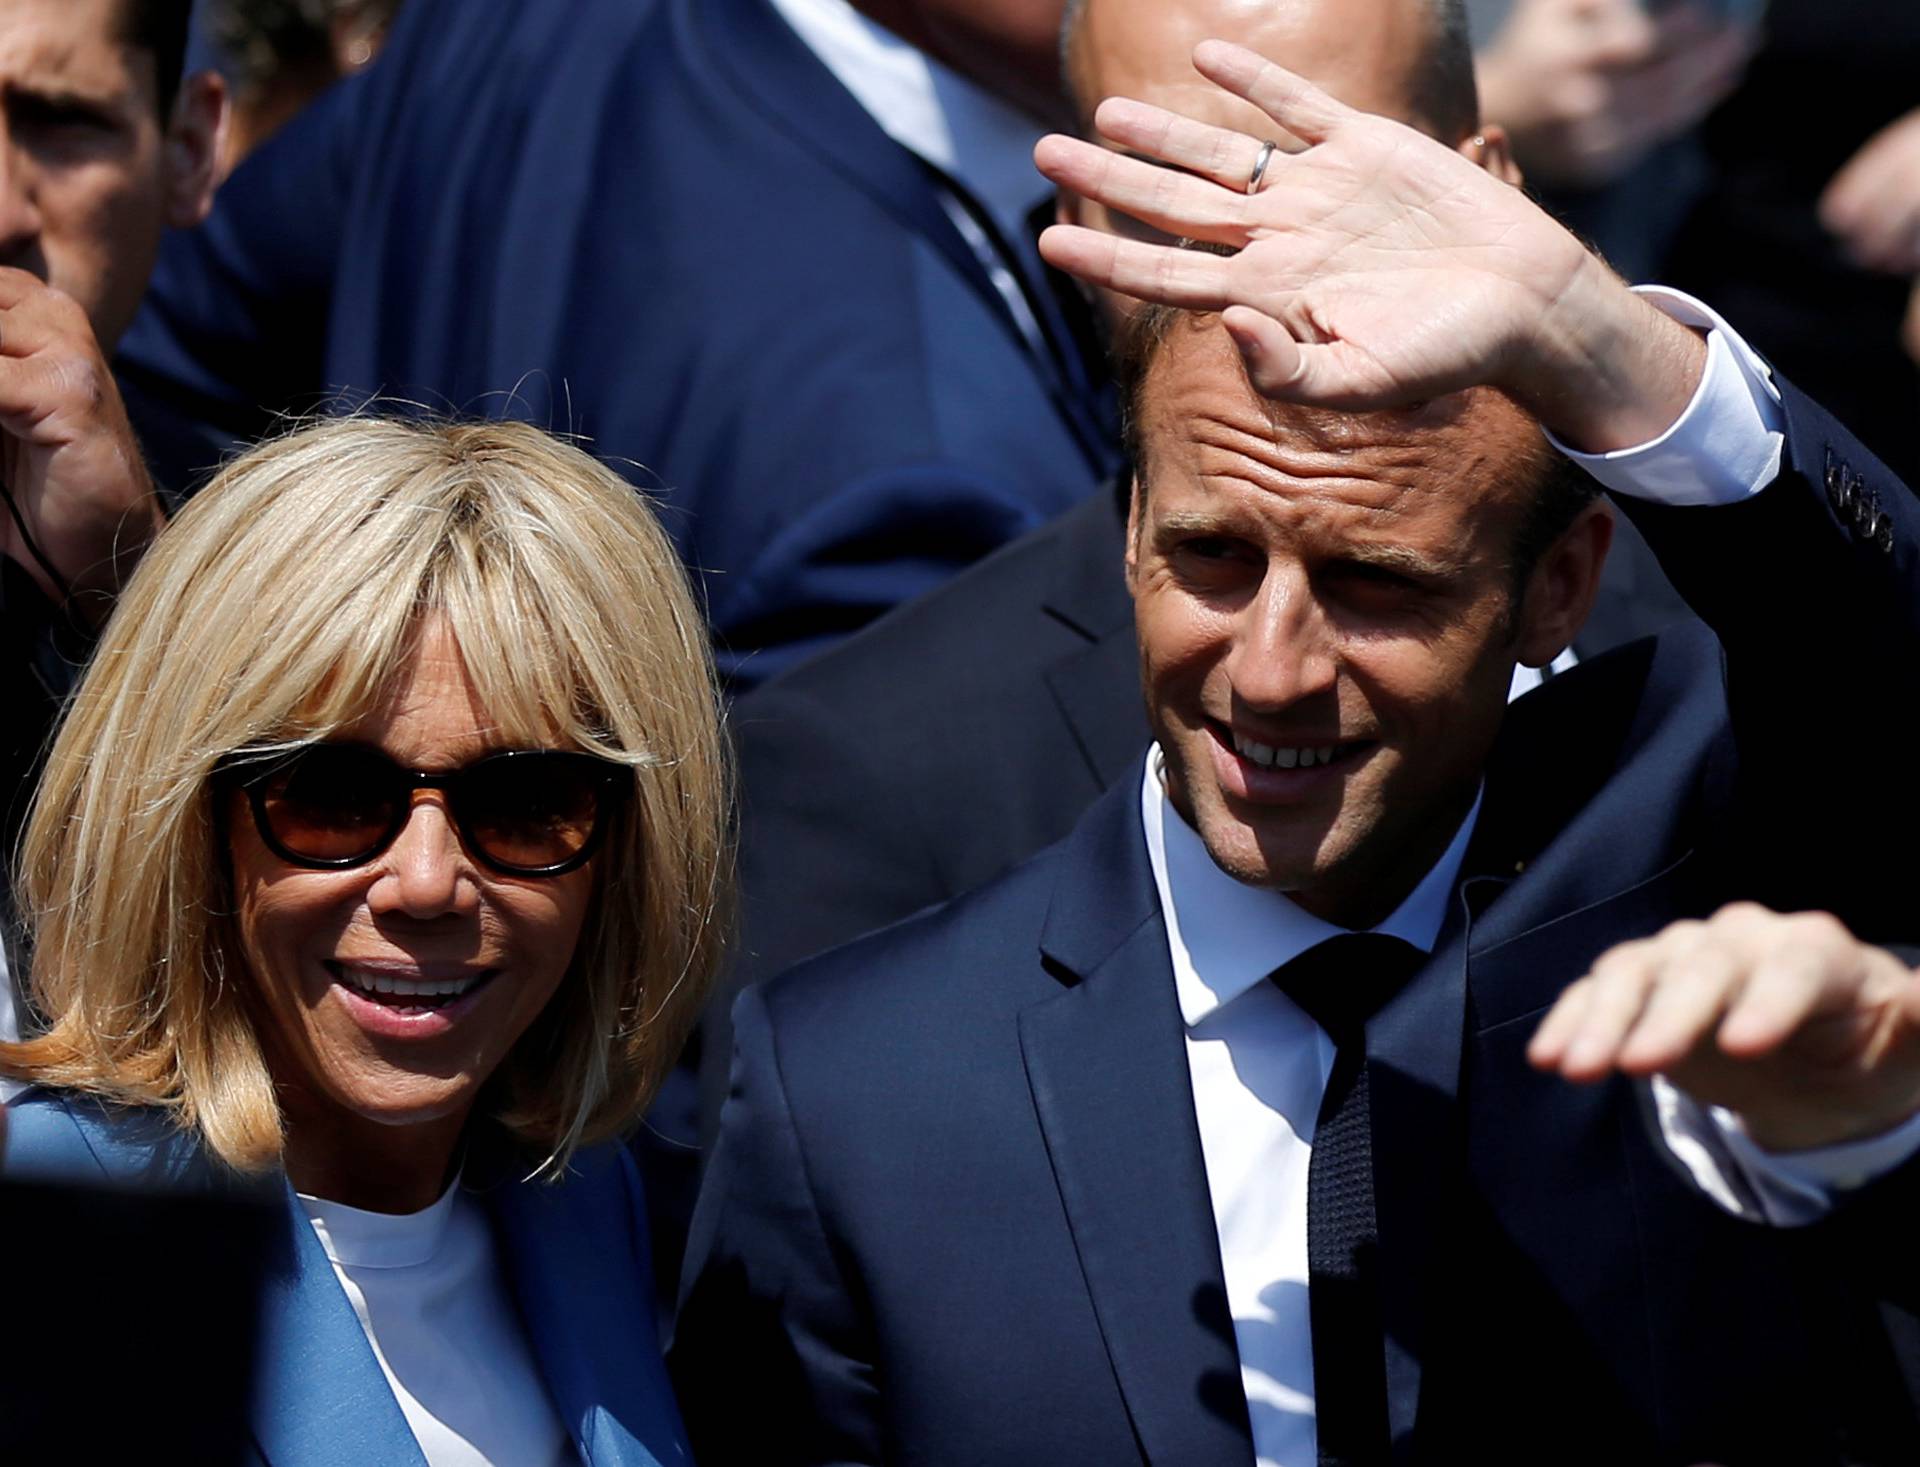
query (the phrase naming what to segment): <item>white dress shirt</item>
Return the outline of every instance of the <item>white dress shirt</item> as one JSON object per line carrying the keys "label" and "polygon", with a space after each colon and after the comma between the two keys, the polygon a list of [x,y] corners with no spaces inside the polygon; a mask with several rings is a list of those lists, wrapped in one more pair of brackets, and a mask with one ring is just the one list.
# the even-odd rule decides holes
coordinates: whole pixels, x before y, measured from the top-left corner
{"label": "white dress shirt", "polygon": [[[1307,1255],[1308,1174],[1314,1125],[1334,1060],[1328,1037],[1266,977],[1279,965],[1341,930],[1304,912],[1281,894],[1241,885],[1214,864],[1199,837],[1166,800],[1161,752],[1149,757],[1141,793],[1146,842],[1166,927],[1202,1149],[1258,1462],[1264,1467],[1309,1467],[1316,1460]],[[1710,332],[1707,371],[1682,419],[1652,443],[1617,454],[1568,454],[1614,491],[1674,504],[1725,505],[1757,493],[1777,476],[1784,444],[1784,415],[1769,369],[1720,319],[1688,297],[1655,288],[1646,292],[1665,312]],[[1779,1157],[1760,1151],[1725,1110],[1704,1108],[1662,1080],[1653,1087],[1662,1138],[1702,1190],[1730,1212],[1777,1223],[1804,1222],[1826,1211],[1836,1190],[1860,1184],[1920,1151],[1920,1117],[1885,1137],[1828,1151]],[[1442,858],[1379,930],[1432,951],[1478,815],[1477,801]]]}
{"label": "white dress shirt", "polygon": [[[4,947],[0,945],[0,1041],[13,1041],[20,1037],[10,972]],[[0,1106],[27,1087],[23,1084],[0,1077]]]}
{"label": "white dress shirt", "polygon": [[[770,0],[789,26],[874,120],[896,142],[961,185],[990,216],[1028,282],[1040,282],[1044,270],[1027,222],[1031,212],[1047,198],[1052,188],[1033,166],[1032,150],[1046,129],[1036,120],[907,43],[842,0]],[[1050,352],[1022,285],[1007,272],[1010,265],[957,198],[942,190],[948,215],[986,270],[1030,346],[1044,359]]]}
{"label": "white dress shirt", "polygon": [[417,1214],[393,1215],[369,1212],[300,1194],[302,1203],[429,1467],[577,1467],[579,1459],[554,1407],[509,1292],[482,1209],[455,1184],[433,1205]]}

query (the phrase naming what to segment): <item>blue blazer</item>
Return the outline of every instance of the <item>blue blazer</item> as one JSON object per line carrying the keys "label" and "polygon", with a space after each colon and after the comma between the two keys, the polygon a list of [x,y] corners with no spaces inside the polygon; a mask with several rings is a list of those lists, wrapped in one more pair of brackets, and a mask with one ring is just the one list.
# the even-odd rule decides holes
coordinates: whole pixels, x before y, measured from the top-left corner
{"label": "blue blazer", "polygon": [[[575,1172],[559,1186],[509,1181],[484,1194],[498,1250],[549,1393],[586,1467],[670,1467],[691,1461],[675,1403],[660,1358],[643,1200],[635,1166],[619,1147],[601,1147],[577,1157]],[[256,1459],[264,1467],[424,1467],[424,1458],[313,1229],[283,1181],[284,1227],[263,1287],[251,1428]],[[224,1185],[221,1173],[197,1143],[153,1111],[110,1111],[89,1100],[35,1089],[9,1105],[5,1169],[9,1175],[124,1186],[199,1189]]]}
{"label": "blue blazer", "polygon": [[[1488,770],[1481,817],[1435,953],[1367,1029],[1376,1159],[1394,1462],[1828,1464],[1920,1460],[1911,1385],[1920,1331],[1920,1274],[1910,1244],[1920,1165],[1905,1167],[1810,1229],[1772,1230],[1736,1221],[1698,1193],[1659,1144],[1630,1083],[1577,1087],[1533,1070],[1524,1049],[1546,1008],[1606,948],[1740,897],[1832,907],[1878,939],[1912,932],[1911,862],[1884,859],[1920,829],[1920,789],[1891,735],[1920,717],[1920,504],[1834,424],[1791,393],[1789,463],[1780,481],[1738,507],[1635,512],[1652,545],[1708,624],[1595,658],[1513,705]],[[746,991],[735,1008],[732,1084],[695,1219],[671,1360],[695,1448],[707,1459],[756,1463],[1071,1464],[1252,1467],[1252,1442],[1163,922],[1141,830],[1138,759],[1065,840],[987,887]],[[722,1370],[760,1383],[760,1410],[731,1410]]]}
{"label": "blue blazer", "polygon": [[[205,227],[170,239],[119,362],[129,401],[162,481],[178,487],[200,478],[233,440],[268,429],[272,411],[377,392],[584,433],[594,451],[659,496],[665,525],[706,586],[725,671],[748,683],[918,593],[1091,493],[1113,464],[1111,425],[1078,353],[1035,353],[943,206],[931,170],[889,138],[763,0],[410,0],[378,64],[325,97],[228,180]],[[1048,292],[1034,305],[1062,342],[1075,339]]]}

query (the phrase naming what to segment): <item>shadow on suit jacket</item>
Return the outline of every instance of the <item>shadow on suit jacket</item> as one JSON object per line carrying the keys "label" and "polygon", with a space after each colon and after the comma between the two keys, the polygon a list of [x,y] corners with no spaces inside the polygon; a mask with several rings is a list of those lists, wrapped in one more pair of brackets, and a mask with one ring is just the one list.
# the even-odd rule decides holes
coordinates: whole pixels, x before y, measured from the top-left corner
{"label": "shadow on suit jacket", "polygon": [[[260,1264],[252,1394],[241,1459],[258,1467],[424,1467],[425,1459],[308,1219],[287,1183],[238,1184],[159,1111],[107,1108],[92,1100],[33,1089],[8,1106],[7,1177],[132,1188],[190,1205],[197,1200],[243,1201],[264,1213],[264,1224],[235,1239],[238,1264]],[[566,1181],[557,1186],[516,1180],[525,1173],[476,1145],[467,1173],[500,1178],[479,1192],[494,1229],[497,1252],[551,1399],[584,1467],[668,1467],[689,1462],[681,1424],[657,1345],[644,1204],[633,1162],[616,1147],[583,1152]],[[143,1312],[143,1297],[136,1288],[94,1324],[93,1403],[101,1411],[115,1410],[114,1374],[142,1369],[147,1353],[175,1348],[189,1336],[187,1324]],[[148,1461],[199,1461],[174,1452],[167,1421],[147,1422]],[[93,1461],[86,1420],[70,1422],[69,1461]],[[176,1263],[155,1241],[135,1259],[141,1273],[165,1271]],[[34,1331],[23,1320],[22,1346],[33,1349]]]}
{"label": "shadow on suit jacket", "polygon": [[235,172],[205,227],[167,240],[146,306],[118,360],[131,411],[165,483],[194,484],[234,440],[263,432],[275,411],[378,392],[577,432],[643,487],[659,489],[664,523],[705,583],[724,671],[743,687],[928,587],[1088,495],[1113,467],[1103,406],[1029,349],[999,292],[948,216],[927,166],[891,140],[762,0],[409,0],[378,63],[325,96]]}
{"label": "shadow on suit jacket", "polygon": [[[1920,1280],[1906,1236],[1920,1176],[1910,1165],[1806,1230],[1775,1231],[1735,1221],[1692,1188],[1656,1140],[1634,1085],[1569,1086],[1527,1065],[1524,1044],[1559,991],[1610,945],[1741,897],[1832,907],[1872,937],[1913,925],[1908,872],[1878,854],[1917,814],[1911,780],[1863,780],[1861,757],[1826,758],[1816,726],[1858,751],[1914,724],[1920,669],[1920,505],[1819,411],[1789,391],[1791,468],[1766,494],[1732,508],[1634,512],[1707,623],[1588,662],[1514,705],[1489,768],[1482,815],[1436,953],[1368,1029],[1375,1123],[1396,1141],[1377,1174],[1396,1462],[1825,1464],[1912,1461],[1920,1446],[1909,1383]],[[696,1216],[671,1361],[696,1449],[714,1460],[767,1462],[1250,1464],[1252,1449],[1162,920],[1143,845],[1135,765],[1062,842],[986,888],[747,991],[736,1006],[732,1089]],[[720,1383],[729,1373],[766,1384],[754,1413],[739,1412]]]}

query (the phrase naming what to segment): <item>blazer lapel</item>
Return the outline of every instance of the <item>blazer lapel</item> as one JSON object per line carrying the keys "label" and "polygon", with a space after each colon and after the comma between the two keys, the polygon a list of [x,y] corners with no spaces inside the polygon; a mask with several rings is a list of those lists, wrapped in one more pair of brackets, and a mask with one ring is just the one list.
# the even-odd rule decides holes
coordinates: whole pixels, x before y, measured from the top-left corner
{"label": "blazer lapel", "polygon": [[274,1467],[401,1467],[426,1461],[327,1257],[290,1186],[285,1191],[285,1229],[269,1262],[262,1290],[257,1382],[253,1419],[254,1437],[264,1459]]}
{"label": "blazer lapel", "polygon": [[1251,1434],[1193,1104],[1165,937],[1139,823],[1137,781],[1124,781],[1095,807],[1076,833],[1041,945],[1049,967],[1068,986],[1022,1014],[1019,1029],[1031,1091],[1089,1293],[1136,1436],[1148,1460],[1173,1467],[1252,1462]]}
{"label": "blazer lapel", "polygon": [[[508,1182],[488,1194],[496,1231],[525,1327],[551,1396],[587,1467],[657,1467],[690,1461],[658,1345],[658,1329],[651,1307],[653,1280],[644,1266],[646,1223],[631,1206],[618,1155],[610,1149],[576,1161],[579,1171],[559,1187],[537,1182]],[[633,1245],[610,1250],[590,1245],[611,1237]]]}
{"label": "blazer lapel", "polygon": [[1029,354],[1026,339],[980,261],[947,214],[934,189],[932,172],[907,150],[892,140],[764,0],[691,0],[681,8],[684,21],[699,37],[702,63],[725,70],[741,102],[765,114],[784,133],[798,141],[936,249],[991,309],[1024,354]]}
{"label": "blazer lapel", "polygon": [[1061,568],[1042,605],[1047,614],[1086,638],[1087,644],[1056,661],[1045,673],[1047,684],[1100,788],[1112,787],[1135,765],[1150,735],[1138,682],[1138,654],[1132,603],[1124,581],[1125,513],[1114,501],[1121,488],[1110,483],[1062,518],[1062,536],[1056,543]]}

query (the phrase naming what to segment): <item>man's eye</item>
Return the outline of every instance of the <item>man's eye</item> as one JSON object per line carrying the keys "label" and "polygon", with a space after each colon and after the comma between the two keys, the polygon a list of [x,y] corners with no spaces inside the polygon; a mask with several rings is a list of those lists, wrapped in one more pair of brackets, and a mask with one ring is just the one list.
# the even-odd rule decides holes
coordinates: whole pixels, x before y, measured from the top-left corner
{"label": "man's eye", "polygon": [[1221,561],[1233,558],[1238,548],[1237,543],[1225,537],[1211,536],[1200,536],[1183,540],[1178,547],[1180,554],[1201,561]]}
{"label": "man's eye", "polygon": [[82,130],[96,132],[111,132],[114,127],[114,119],[99,110],[79,104],[57,102],[32,98],[14,98],[9,109],[16,128],[36,128],[44,130]]}
{"label": "man's eye", "polygon": [[1426,589],[1421,583],[1401,573],[1376,565],[1363,562],[1342,562],[1328,568],[1326,575],[1333,583],[1381,593],[1416,594]]}

